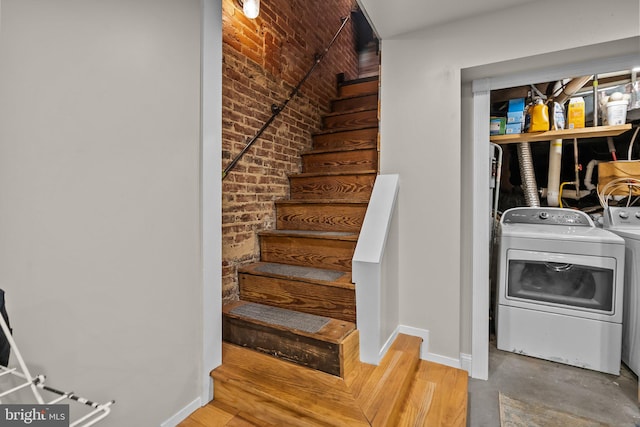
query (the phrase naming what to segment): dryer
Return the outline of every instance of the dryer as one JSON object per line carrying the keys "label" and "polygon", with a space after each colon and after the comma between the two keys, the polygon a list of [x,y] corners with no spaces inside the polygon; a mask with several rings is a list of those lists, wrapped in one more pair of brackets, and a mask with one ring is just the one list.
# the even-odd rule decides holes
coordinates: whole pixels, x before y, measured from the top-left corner
{"label": "dryer", "polygon": [[624,298],[623,322],[622,359],[634,373],[640,374],[640,318],[640,207],[608,207],[604,214],[604,224],[605,228],[623,238],[626,246]]}
{"label": "dryer", "polygon": [[558,208],[522,207],[507,210],[501,218],[499,234],[496,328],[498,349],[613,374],[619,374],[621,356],[625,241],[615,234],[597,227],[588,215],[580,211]]}

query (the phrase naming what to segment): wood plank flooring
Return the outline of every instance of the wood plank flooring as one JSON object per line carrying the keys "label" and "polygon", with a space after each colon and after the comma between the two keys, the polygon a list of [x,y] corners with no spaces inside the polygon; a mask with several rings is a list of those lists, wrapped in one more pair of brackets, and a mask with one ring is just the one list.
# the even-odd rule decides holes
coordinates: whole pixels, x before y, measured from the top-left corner
{"label": "wood plank flooring", "polygon": [[378,366],[363,364],[351,357],[350,363],[361,365],[352,371],[353,375],[343,378],[300,366],[254,351],[227,343],[223,344],[223,365],[212,372],[215,382],[215,400],[196,411],[178,427],[257,426],[350,426],[465,427],[467,417],[467,371],[418,359],[421,339],[400,334]]}

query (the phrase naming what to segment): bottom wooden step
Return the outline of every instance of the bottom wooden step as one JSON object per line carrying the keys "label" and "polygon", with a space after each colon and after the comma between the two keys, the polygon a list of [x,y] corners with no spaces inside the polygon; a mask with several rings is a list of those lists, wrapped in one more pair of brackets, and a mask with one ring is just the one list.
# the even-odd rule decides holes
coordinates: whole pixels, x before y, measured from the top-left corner
{"label": "bottom wooden step", "polygon": [[462,370],[418,359],[421,339],[400,334],[378,366],[361,363],[355,357],[349,362],[357,375],[344,379],[274,358],[262,353],[223,342],[222,365],[211,373],[214,380],[214,401],[195,411],[180,427],[250,426],[379,426],[422,427],[431,426],[466,427],[468,373]]}
{"label": "bottom wooden step", "polygon": [[345,376],[349,361],[353,358],[352,353],[358,351],[357,339],[349,336],[355,332],[355,323],[293,311],[261,304],[237,301],[223,306],[223,339],[228,342],[253,349],[292,362],[338,376]]}
{"label": "bottom wooden step", "polygon": [[282,426],[326,426],[331,425],[354,426],[369,426],[368,422],[359,408],[353,396],[343,380],[331,375],[270,357],[261,353],[227,343],[223,343],[222,365],[214,370],[211,374],[214,380],[214,401],[233,408],[240,414],[250,414],[267,425]]}

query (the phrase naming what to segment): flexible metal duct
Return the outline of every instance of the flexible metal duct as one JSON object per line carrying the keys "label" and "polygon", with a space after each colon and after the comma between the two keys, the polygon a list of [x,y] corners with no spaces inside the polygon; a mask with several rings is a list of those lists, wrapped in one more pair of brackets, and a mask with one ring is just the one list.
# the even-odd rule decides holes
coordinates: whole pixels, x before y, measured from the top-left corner
{"label": "flexible metal duct", "polygon": [[540,207],[540,202],[538,194],[537,185],[530,146],[528,142],[523,143],[519,143],[517,149],[522,184],[526,205],[532,207]]}

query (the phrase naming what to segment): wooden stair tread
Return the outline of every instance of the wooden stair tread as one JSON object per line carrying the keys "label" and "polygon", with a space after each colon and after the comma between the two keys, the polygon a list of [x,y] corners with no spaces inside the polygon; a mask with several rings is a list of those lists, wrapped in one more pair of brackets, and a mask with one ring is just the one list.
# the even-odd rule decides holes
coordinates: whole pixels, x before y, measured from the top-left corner
{"label": "wooden stair tread", "polygon": [[[220,410],[235,416],[224,426],[226,427],[250,427],[254,426],[259,427],[276,427],[271,424],[257,418],[253,415],[239,410],[231,406],[215,400],[208,403],[208,404]],[[206,426],[216,426],[215,421]]]}
{"label": "wooden stair tread", "polygon": [[358,233],[353,231],[333,232],[335,231],[301,230],[295,228],[290,230],[271,230],[259,232],[260,241],[261,261],[276,263],[344,271],[351,271],[353,254],[357,243]]}
{"label": "wooden stair tread", "polygon": [[236,416],[236,411],[232,412],[228,412],[211,402],[195,411],[188,419],[178,424],[178,427],[206,427],[227,426],[230,421]]}
{"label": "wooden stair tread", "polygon": [[337,171],[358,173],[364,170],[378,170],[378,160],[379,154],[377,148],[371,144],[365,147],[359,146],[351,146],[347,144],[340,147],[329,147],[321,146],[321,149],[316,150],[301,154],[302,162],[302,168],[305,173],[329,173]]}
{"label": "wooden stair tread", "polygon": [[362,83],[366,83],[379,80],[379,76],[367,76],[369,77],[364,77],[348,80],[341,81],[338,85],[340,87],[359,84]]}
{"label": "wooden stair tread", "polygon": [[216,400],[213,400],[195,411],[186,419],[179,424],[178,427],[276,427],[274,424],[268,423],[255,417],[252,415],[225,404]]}
{"label": "wooden stair tread", "polygon": [[378,129],[377,125],[374,126],[370,125],[362,125],[358,126],[355,126],[336,128],[327,129],[316,132],[311,135],[314,136],[319,136],[323,135],[340,133],[345,132],[350,132],[354,131],[374,129]]}
{"label": "wooden stair tread", "polygon": [[334,131],[328,131],[322,134],[317,134],[313,135],[313,149],[330,148],[348,146],[354,147],[373,148],[378,149],[379,131],[377,127],[367,127]]}
{"label": "wooden stair tread", "polygon": [[398,419],[403,406],[404,399],[410,387],[419,363],[420,346],[422,342],[422,338],[399,334],[379,365],[372,372],[361,388],[358,399],[364,413],[374,426],[385,426]]}
{"label": "wooden stair tread", "polygon": [[346,115],[355,113],[368,112],[374,112],[374,110],[377,114],[378,109],[376,108],[364,107],[360,107],[358,108],[354,108],[347,110],[343,111],[331,112],[324,114],[323,115],[324,118],[337,117],[344,115]]}
{"label": "wooden stair tread", "polygon": [[328,113],[322,116],[322,127],[325,129],[350,129],[357,126],[378,126],[379,124],[377,107],[375,108],[358,108],[356,107],[344,112]]}
{"label": "wooden stair tread", "polygon": [[317,177],[342,176],[365,175],[377,175],[377,170],[361,170],[363,171],[351,172],[319,172],[290,174],[289,177],[294,178],[310,178]]}
{"label": "wooden stair tread", "polygon": [[370,151],[376,149],[375,147],[335,147],[337,148],[315,149],[305,152],[300,155],[304,156],[315,155],[319,154],[342,153],[364,151]]}
{"label": "wooden stair tread", "polygon": [[400,425],[413,425],[417,426],[442,425],[461,427],[466,426],[467,403],[468,395],[467,389],[468,385],[468,373],[463,370],[427,361],[421,360],[404,408],[400,418]]}
{"label": "wooden stair tread", "polygon": [[[250,414],[251,424],[257,425],[263,427],[278,427],[282,426],[301,427],[309,427],[316,426],[318,423],[311,422],[308,417],[287,407],[277,401],[273,401],[270,396],[257,389],[249,389],[236,382],[230,381],[226,381],[224,376],[215,378],[215,399],[231,406],[239,408],[242,415],[241,421],[245,419],[245,414]],[[238,425],[245,427],[247,423]]]}
{"label": "wooden stair tread", "polygon": [[362,93],[370,92],[374,90],[378,90],[379,86],[379,82],[376,76],[371,76],[372,77],[370,80],[360,79],[356,81],[352,81],[343,83],[338,86],[338,96],[345,96]]}
{"label": "wooden stair tread", "polygon": [[355,286],[351,281],[351,272],[278,263],[258,262],[238,269],[240,292],[240,299],[246,301],[260,303],[316,315],[355,323],[356,319],[355,303]]}
{"label": "wooden stair tread", "polygon": [[[355,286],[352,282],[351,272],[310,267],[294,266],[285,264],[261,262],[257,262],[239,268],[237,272],[259,276],[272,277],[293,280],[303,281],[309,283],[316,283],[324,285],[344,288],[353,290]],[[268,271],[269,267],[277,267],[282,266],[294,274],[279,273],[276,271]],[[323,274],[340,277],[326,280],[322,278]]]}
{"label": "wooden stair tread", "polygon": [[[229,383],[250,393],[256,395],[293,413],[297,413],[309,423],[305,425],[314,425],[313,420],[317,421],[316,425],[370,425],[358,407],[353,396],[341,378],[303,367],[227,343],[223,343],[222,364],[211,373],[214,380]],[[256,415],[263,409],[255,407]]]}
{"label": "wooden stair tread", "polygon": [[224,341],[265,353],[272,357],[292,362],[337,376],[344,376],[346,372],[345,360],[342,356],[355,347],[349,338],[356,333],[355,323],[325,316],[319,316],[258,303],[243,301],[241,300],[223,305],[222,328]]}
{"label": "wooden stair tread", "polygon": [[273,229],[269,230],[265,230],[258,232],[259,236],[271,237],[293,237],[313,239],[339,240],[342,241],[357,241],[358,237],[358,233],[348,232],[321,231],[307,230],[282,230]]}
{"label": "wooden stair tread", "polygon": [[372,95],[378,95],[378,91],[370,91],[372,92],[358,94],[342,96],[333,98],[329,101],[332,103],[343,101],[351,100],[355,99],[368,97]]}
{"label": "wooden stair tread", "polygon": [[368,379],[373,373],[377,366],[361,362],[359,362],[357,368],[352,373],[349,377],[345,378],[345,381],[351,390],[354,396],[359,396],[364,386]]}
{"label": "wooden stair tread", "polygon": [[308,199],[310,200],[300,199],[296,200],[290,199],[284,199],[280,200],[276,200],[275,203],[276,205],[280,204],[285,205],[318,205],[325,204],[348,205],[368,205],[368,202],[359,200],[330,199]]}
{"label": "wooden stair tread", "polygon": [[[299,336],[308,337],[320,341],[337,344],[341,343],[349,334],[355,330],[355,323],[329,318],[327,323],[317,332],[313,333],[287,326],[273,323],[252,318],[247,318],[232,312],[232,310],[243,305],[252,304],[262,305],[265,310],[287,310],[261,304],[251,303],[241,300],[231,302],[223,305],[223,315],[229,318],[240,319],[248,323],[259,325],[272,329],[289,332]],[[295,312],[297,316],[316,317],[320,317],[300,312]]]}
{"label": "wooden stair tread", "polygon": [[[398,426],[426,426],[433,425],[427,422],[427,418],[435,418],[429,416],[432,409],[432,406],[437,389],[437,383],[419,378],[415,378],[412,385],[399,419]],[[454,426],[451,424],[447,424],[437,423],[436,425],[441,425]]]}
{"label": "wooden stair tread", "polygon": [[337,98],[330,101],[330,111],[334,113],[349,111],[358,108],[372,108],[379,109],[379,98],[378,94],[375,90],[367,92],[365,87],[365,90],[358,93],[343,94],[342,98]]}

